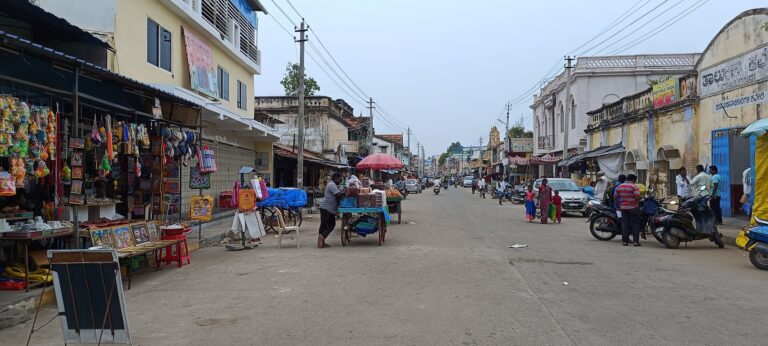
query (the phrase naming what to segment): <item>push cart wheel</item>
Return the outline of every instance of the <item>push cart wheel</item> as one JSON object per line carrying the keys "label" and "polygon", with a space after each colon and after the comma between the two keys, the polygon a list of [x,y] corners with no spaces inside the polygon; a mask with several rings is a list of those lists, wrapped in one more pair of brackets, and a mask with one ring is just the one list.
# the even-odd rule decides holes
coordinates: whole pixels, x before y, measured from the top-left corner
{"label": "push cart wheel", "polygon": [[342,246],[346,246],[349,241],[349,237],[346,230],[348,223],[349,218],[348,214],[344,214],[343,216],[342,214],[342,227],[340,232],[341,236],[341,240]]}
{"label": "push cart wheel", "polygon": [[261,208],[262,222],[266,232],[275,231],[275,225],[278,221],[273,208]]}

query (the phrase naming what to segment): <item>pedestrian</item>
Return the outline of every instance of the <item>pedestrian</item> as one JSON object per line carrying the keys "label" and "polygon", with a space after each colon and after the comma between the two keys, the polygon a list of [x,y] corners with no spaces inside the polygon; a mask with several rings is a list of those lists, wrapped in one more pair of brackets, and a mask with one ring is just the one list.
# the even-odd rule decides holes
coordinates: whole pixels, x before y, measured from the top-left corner
{"label": "pedestrian", "polygon": [[552,199],[552,188],[548,184],[547,178],[543,179],[539,188],[539,204],[541,212],[541,224],[547,224],[547,220],[549,216],[549,212],[550,206]]}
{"label": "pedestrian", "polygon": [[716,222],[719,226],[723,224],[722,211],[720,201],[721,203],[721,176],[719,175],[717,166],[713,165],[709,167],[712,190],[710,194],[710,207],[713,211],[715,215]]}
{"label": "pedestrian", "polygon": [[525,197],[526,218],[529,222],[533,222],[536,217],[536,210],[535,199],[534,201],[535,196],[532,185],[528,185],[528,188]]}
{"label": "pedestrian", "polygon": [[616,187],[614,194],[614,198],[621,213],[622,240],[623,246],[627,246],[629,242],[629,235],[632,234],[634,246],[641,246],[639,239],[639,233],[642,216],[639,208],[639,204],[641,197],[640,191],[636,185],[637,177],[633,174],[629,174],[624,183]]}
{"label": "pedestrian", "polygon": [[690,197],[690,180],[687,174],[687,171],[685,167],[681,167],[678,171],[676,178],[677,196],[681,199],[685,197]]}
{"label": "pedestrian", "polygon": [[336,216],[338,213],[338,206],[339,200],[345,193],[337,187],[341,182],[341,175],[337,172],[332,174],[331,181],[326,186],[324,196],[319,205],[321,218],[317,243],[317,248],[325,248],[330,246],[324,241],[336,227]]}
{"label": "pedestrian", "polygon": [[561,223],[562,203],[562,199],[560,195],[559,196],[559,191],[555,190],[554,195],[552,199],[552,204],[556,207],[555,220],[553,220],[559,224]]}
{"label": "pedestrian", "polygon": [[[607,192],[605,199],[608,205],[614,206],[618,210],[616,206],[614,195],[615,189],[626,181],[626,175],[622,174],[621,173],[618,177],[617,181],[614,182],[613,185]],[[621,216],[619,211],[619,217]]]}
{"label": "pedestrian", "polygon": [[750,196],[752,193],[752,171],[751,167],[747,167],[742,173],[743,196],[739,199],[741,204],[747,204],[750,200]]}
{"label": "pedestrian", "polygon": [[595,198],[602,201],[604,199],[606,191],[608,187],[609,181],[604,172],[599,170],[597,173],[598,178],[594,186]]}
{"label": "pedestrian", "polygon": [[485,198],[486,186],[486,182],[484,178],[480,178],[478,182],[478,188],[480,192],[481,197],[484,198]]}
{"label": "pedestrian", "polygon": [[703,165],[696,165],[697,174],[690,182],[691,196],[696,196],[709,195],[711,188],[711,178],[705,171]]}
{"label": "pedestrian", "polygon": [[498,182],[497,187],[497,193],[499,205],[502,205],[505,194],[505,190],[507,185],[506,181],[502,179]]}

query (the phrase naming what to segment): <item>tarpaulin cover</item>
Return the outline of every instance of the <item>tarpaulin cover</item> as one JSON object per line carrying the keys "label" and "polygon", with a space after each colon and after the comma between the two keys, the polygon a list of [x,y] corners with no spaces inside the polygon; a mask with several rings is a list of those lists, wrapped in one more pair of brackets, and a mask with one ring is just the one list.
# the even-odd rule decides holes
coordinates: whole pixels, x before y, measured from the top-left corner
{"label": "tarpaulin cover", "polygon": [[752,208],[752,218],[768,219],[768,135],[763,135],[757,138],[755,149],[755,168],[754,191],[755,196]]}
{"label": "tarpaulin cover", "polygon": [[616,154],[607,155],[598,157],[597,160],[600,170],[604,172],[606,177],[611,180],[616,180],[621,173],[622,172],[623,160],[624,155],[621,153],[614,153]]}
{"label": "tarpaulin cover", "polygon": [[307,195],[305,191],[298,189],[276,188],[268,188],[269,197],[257,203],[257,206],[262,207],[292,208],[304,207],[307,203]]}

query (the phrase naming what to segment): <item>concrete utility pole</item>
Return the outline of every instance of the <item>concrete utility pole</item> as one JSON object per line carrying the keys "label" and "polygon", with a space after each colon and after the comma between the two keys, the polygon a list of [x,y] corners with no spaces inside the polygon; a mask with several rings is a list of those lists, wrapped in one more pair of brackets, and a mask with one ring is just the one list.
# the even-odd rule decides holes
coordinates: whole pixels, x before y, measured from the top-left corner
{"label": "concrete utility pole", "polygon": [[[563,150],[562,159],[565,160],[568,156],[568,136],[570,128],[569,124],[570,118],[570,110],[572,101],[570,96],[571,80],[571,68],[573,70],[572,61],[576,59],[569,56],[563,57],[566,61],[565,67],[566,71],[566,99],[565,114],[561,114],[564,118],[563,141]],[[561,172],[561,177],[565,178],[567,175],[568,167],[563,166]]]}
{"label": "concrete utility pole", "polygon": [[411,132],[410,127],[408,127],[407,132],[407,146],[410,151],[411,146],[410,143]]}
{"label": "concrete utility pole", "polygon": [[[508,154],[509,154],[508,148],[510,147],[509,136],[509,115],[511,107],[511,104],[508,102],[506,106],[506,111],[505,134],[505,138],[504,159],[508,158]],[[504,166],[504,179],[506,180],[508,177],[508,168],[509,164],[505,165]]]}
{"label": "concrete utility pole", "polygon": [[299,70],[298,108],[298,119],[297,123],[298,129],[298,142],[297,165],[297,172],[296,187],[302,190],[303,186],[304,156],[304,140],[305,94],[305,80],[304,51],[305,41],[306,43],[305,33],[308,29],[304,27],[306,26],[303,18],[299,29],[294,30],[299,33],[301,37],[297,41],[300,45]]}
{"label": "concrete utility pole", "polygon": [[374,104],[372,97],[370,97],[368,103],[369,104],[367,108],[369,109],[370,124],[370,128],[369,130],[370,134],[369,143],[369,155],[374,154],[373,141],[374,132],[373,119],[374,121],[373,110],[376,108],[372,105]]}

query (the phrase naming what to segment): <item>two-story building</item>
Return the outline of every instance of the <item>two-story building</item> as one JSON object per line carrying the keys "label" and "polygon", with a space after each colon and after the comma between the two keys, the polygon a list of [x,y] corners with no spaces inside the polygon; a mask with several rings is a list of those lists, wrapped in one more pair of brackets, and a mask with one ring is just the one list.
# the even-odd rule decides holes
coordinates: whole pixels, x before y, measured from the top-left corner
{"label": "two-story building", "polygon": [[[584,132],[588,124],[587,112],[616,101],[626,96],[647,89],[652,81],[669,75],[679,76],[691,70],[700,54],[660,54],[648,55],[579,57],[571,75],[571,95],[565,96],[566,75],[565,71],[546,84],[534,98],[530,107],[533,111],[534,143],[534,156],[540,157],[546,155],[557,159],[562,155],[564,131],[568,131],[569,142],[567,147],[575,152],[582,151],[588,146],[587,138]],[[539,168],[539,176],[556,176],[556,164],[541,164]],[[565,114],[566,102],[570,102],[570,114]],[[565,129],[565,116],[569,117],[569,128]]]}
{"label": "two-story building", "polygon": [[[102,39],[111,47],[104,58],[109,69],[153,86],[200,106],[201,111],[197,116],[204,144],[216,151],[218,171],[211,175],[211,189],[206,191],[212,194],[231,189],[232,181],[242,166],[254,167],[269,180],[273,171],[272,144],[278,137],[274,129],[253,119],[254,76],[261,73],[261,55],[258,45],[258,12],[265,12],[264,7],[256,0],[231,1],[221,0],[33,0],[35,4],[63,18]],[[182,184],[186,195],[193,193]],[[182,179],[187,179],[188,171],[184,170]],[[186,122],[190,119],[176,119]]]}

